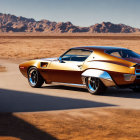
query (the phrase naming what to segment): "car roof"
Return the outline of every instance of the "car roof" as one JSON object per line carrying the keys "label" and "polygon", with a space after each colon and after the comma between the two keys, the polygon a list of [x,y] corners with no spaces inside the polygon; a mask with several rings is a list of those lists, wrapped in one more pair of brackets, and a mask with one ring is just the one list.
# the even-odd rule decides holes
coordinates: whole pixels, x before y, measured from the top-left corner
{"label": "car roof", "polygon": [[116,51],[116,49],[120,50],[118,49],[128,50],[125,48],[118,47],[104,46],[84,46],[80,47],[75,47],[71,49],[80,49],[93,50],[104,50],[102,51],[106,50],[110,50],[115,49]]}

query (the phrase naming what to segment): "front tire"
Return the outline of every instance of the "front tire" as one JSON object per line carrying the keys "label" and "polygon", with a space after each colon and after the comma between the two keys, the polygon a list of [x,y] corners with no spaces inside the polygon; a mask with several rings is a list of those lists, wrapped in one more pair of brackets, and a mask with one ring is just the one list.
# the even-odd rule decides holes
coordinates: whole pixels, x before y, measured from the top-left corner
{"label": "front tire", "polygon": [[100,79],[93,77],[88,77],[85,79],[86,85],[86,86],[88,90],[91,94],[96,95],[103,94],[104,91],[105,93],[106,88],[104,84],[102,83]]}
{"label": "front tire", "polygon": [[44,81],[44,80],[40,74],[36,67],[31,67],[28,71],[28,81],[31,87],[35,88],[39,88],[43,85]]}

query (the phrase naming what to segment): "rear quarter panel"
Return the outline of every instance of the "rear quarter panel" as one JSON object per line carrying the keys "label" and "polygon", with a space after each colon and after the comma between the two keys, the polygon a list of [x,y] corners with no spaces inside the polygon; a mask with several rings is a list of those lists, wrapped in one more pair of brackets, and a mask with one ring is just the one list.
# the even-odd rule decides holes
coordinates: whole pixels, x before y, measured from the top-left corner
{"label": "rear quarter panel", "polygon": [[87,59],[83,66],[83,71],[87,70],[88,69],[97,69],[102,70],[108,72],[117,85],[130,84],[132,83],[128,81],[127,82],[125,81],[124,80],[123,74],[135,74],[135,67],[132,67],[137,63],[133,63],[122,59],[117,57],[108,55],[109,54],[104,53],[104,51],[96,50],[95,50],[91,56]]}

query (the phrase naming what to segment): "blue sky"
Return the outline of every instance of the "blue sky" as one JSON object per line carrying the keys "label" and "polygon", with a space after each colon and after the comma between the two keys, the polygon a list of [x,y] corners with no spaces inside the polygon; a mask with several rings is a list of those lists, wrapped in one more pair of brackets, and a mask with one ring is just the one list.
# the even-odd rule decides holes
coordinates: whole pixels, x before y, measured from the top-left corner
{"label": "blue sky", "polygon": [[123,23],[131,26],[140,28],[140,0],[0,0],[0,12],[3,13],[8,13],[13,14],[17,16],[23,16],[29,18],[33,18],[36,20],[47,19],[52,21],[61,22],[71,21],[73,24],[81,26],[88,26],[92,25],[96,23],[100,23],[104,21],[106,22],[109,21],[115,23]]}

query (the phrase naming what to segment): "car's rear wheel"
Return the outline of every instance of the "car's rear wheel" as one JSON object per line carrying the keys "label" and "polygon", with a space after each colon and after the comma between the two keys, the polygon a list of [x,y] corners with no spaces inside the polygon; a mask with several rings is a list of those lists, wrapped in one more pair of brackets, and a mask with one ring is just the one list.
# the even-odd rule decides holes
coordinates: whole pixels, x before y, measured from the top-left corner
{"label": "car's rear wheel", "polygon": [[89,92],[94,95],[103,94],[104,91],[105,93],[106,88],[104,84],[102,83],[100,79],[93,77],[88,77],[85,79],[86,85],[86,86]]}
{"label": "car's rear wheel", "polygon": [[36,67],[31,67],[28,71],[28,81],[31,87],[38,88],[42,86],[44,82],[44,80],[40,74]]}

